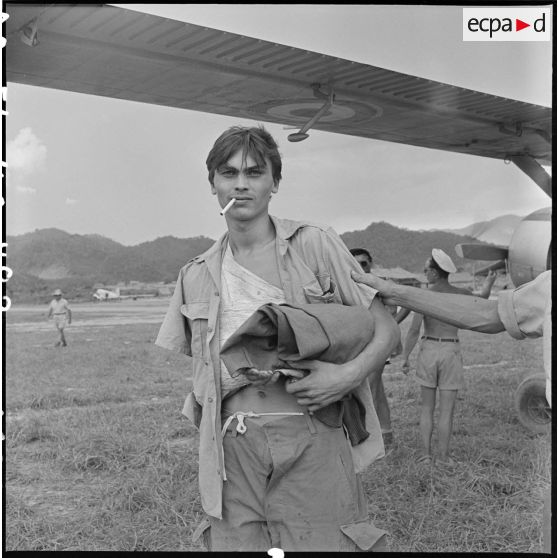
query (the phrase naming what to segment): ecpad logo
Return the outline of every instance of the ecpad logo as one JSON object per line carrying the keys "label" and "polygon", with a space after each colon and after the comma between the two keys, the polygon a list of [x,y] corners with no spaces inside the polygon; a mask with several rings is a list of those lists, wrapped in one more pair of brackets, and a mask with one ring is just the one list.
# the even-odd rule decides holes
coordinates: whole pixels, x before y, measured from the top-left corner
{"label": "ecpad logo", "polygon": [[463,41],[550,41],[552,19],[551,8],[542,7],[520,8],[511,7],[503,8],[477,8],[463,8]]}

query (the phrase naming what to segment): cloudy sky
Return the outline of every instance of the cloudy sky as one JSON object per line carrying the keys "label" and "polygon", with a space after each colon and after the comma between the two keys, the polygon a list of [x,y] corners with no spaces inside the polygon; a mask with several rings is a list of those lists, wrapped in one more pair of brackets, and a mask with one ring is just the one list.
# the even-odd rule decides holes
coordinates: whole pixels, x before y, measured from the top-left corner
{"label": "cloudy sky", "polygon": [[[7,234],[14,235],[53,226],[77,234],[98,233],[125,244],[135,244],[167,235],[186,237],[201,235],[217,238],[225,228],[215,197],[211,196],[203,162],[215,138],[230,125],[255,123],[234,118],[8,83],[6,142],[8,167],[7,206]],[[286,140],[289,131],[278,125],[264,124],[279,142],[284,168],[280,191],[272,202],[272,214],[332,224],[339,232],[364,228],[372,222],[383,221],[411,229],[457,228],[508,213],[522,215],[551,204],[547,196],[515,166],[494,160],[315,131],[307,141],[293,145]],[[516,42],[473,43],[462,41],[462,8],[449,6],[223,5],[184,5],[144,4],[125,7],[331,55],[536,104],[551,106],[552,50],[550,42]]]}

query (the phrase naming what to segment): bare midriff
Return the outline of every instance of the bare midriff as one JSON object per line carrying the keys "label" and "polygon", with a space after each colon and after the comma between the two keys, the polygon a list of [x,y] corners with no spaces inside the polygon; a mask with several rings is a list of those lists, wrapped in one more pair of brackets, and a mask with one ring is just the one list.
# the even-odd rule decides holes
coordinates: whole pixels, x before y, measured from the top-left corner
{"label": "bare midriff", "polygon": [[[275,383],[262,386],[249,385],[225,399],[222,404],[222,408],[223,416],[226,417],[233,413],[241,411],[245,412],[264,413],[278,413],[283,412],[287,413],[306,412],[306,407],[302,406],[297,403],[297,398],[285,390],[285,380],[281,378]],[[280,418],[278,415],[268,416],[263,415],[260,420],[265,421]]]}

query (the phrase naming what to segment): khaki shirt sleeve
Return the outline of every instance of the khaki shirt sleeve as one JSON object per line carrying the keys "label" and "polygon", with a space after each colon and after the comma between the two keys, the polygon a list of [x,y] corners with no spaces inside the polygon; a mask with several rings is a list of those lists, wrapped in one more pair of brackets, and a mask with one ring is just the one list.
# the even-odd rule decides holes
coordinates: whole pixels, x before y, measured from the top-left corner
{"label": "khaki shirt sleeve", "polygon": [[181,309],[185,303],[183,287],[183,270],[181,270],[168,308],[162,324],[159,331],[155,344],[166,349],[182,353],[191,356],[191,331],[186,317],[182,314]]}
{"label": "khaki shirt sleeve", "polygon": [[498,314],[507,332],[516,339],[533,338],[542,336],[545,312],[551,304],[551,271],[545,271],[534,280],[515,289],[499,291],[498,300]]}

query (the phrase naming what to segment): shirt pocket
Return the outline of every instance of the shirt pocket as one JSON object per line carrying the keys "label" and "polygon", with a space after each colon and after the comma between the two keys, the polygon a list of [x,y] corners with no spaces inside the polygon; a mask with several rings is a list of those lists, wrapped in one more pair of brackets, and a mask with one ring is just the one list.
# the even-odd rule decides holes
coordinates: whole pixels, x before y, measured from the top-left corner
{"label": "shirt pocket", "polygon": [[329,275],[324,275],[314,279],[302,287],[307,301],[312,304],[320,303],[324,304],[331,303],[342,303],[342,301],[335,283]]}
{"label": "shirt pocket", "polygon": [[209,315],[209,301],[198,301],[191,302],[181,305],[180,311],[187,319],[192,335],[191,348],[193,358],[202,358],[206,351],[207,332]]}

